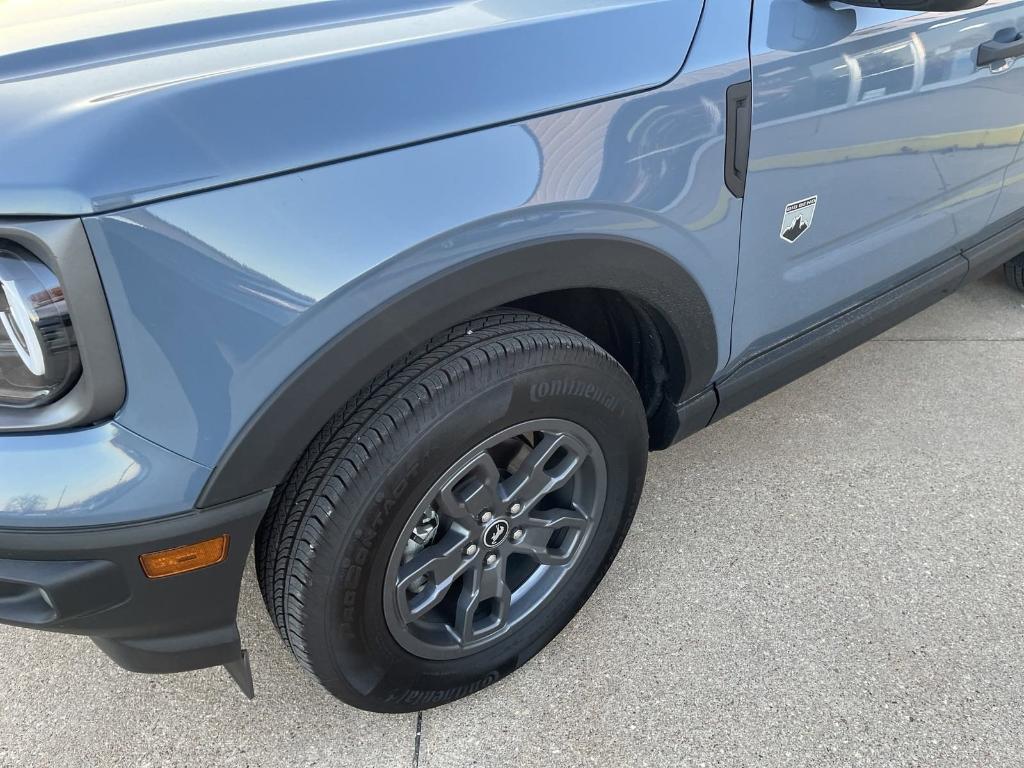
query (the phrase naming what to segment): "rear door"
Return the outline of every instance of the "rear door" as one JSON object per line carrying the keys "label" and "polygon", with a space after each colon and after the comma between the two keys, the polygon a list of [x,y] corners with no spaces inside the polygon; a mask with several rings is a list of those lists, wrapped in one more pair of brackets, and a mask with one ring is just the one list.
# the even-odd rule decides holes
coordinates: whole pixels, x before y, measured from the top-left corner
{"label": "rear door", "polygon": [[754,0],[751,42],[753,110],[749,165],[745,191],[732,360],[739,361],[846,310],[952,256],[989,223],[1007,170],[1020,142],[1024,92],[1009,94],[1018,75],[1013,66],[976,67],[978,45],[995,38],[1001,29],[1019,27],[1024,1],[996,0],[969,12],[942,14],[903,12],[792,0]]}

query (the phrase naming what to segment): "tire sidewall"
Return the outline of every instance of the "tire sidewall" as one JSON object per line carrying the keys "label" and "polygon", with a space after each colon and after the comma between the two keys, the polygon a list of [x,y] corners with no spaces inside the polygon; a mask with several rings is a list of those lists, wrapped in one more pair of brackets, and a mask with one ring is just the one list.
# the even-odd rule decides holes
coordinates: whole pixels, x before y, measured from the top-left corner
{"label": "tire sidewall", "polygon": [[[442,392],[383,441],[383,447],[359,473],[366,480],[350,513],[324,534],[313,564],[312,585],[305,591],[309,662],[326,687],[342,697],[378,711],[401,711],[439,704],[480,690],[521,666],[564,627],[598,584],[627,531],[642,486],[647,456],[646,420],[634,384],[616,362],[604,357],[565,363],[551,349],[550,359],[513,372],[514,366],[481,368]],[[413,656],[393,639],[384,617],[383,600],[387,563],[409,516],[438,477],[474,445],[511,426],[541,418],[567,419],[589,430],[602,449],[607,467],[608,486],[601,520],[583,555],[548,603],[495,644],[467,657],[440,661]]]}

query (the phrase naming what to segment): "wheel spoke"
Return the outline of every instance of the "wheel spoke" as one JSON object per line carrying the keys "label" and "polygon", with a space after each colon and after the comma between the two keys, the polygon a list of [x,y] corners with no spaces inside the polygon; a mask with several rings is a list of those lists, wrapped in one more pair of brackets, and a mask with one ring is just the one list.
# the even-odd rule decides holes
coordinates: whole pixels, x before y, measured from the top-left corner
{"label": "wheel spoke", "polygon": [[[473,562],[472,558],[465,557],[464,550],[469,537],[464,534],[450,530],[441,541],[424,549],[409,561],[400,567],[397,588],[400,615],[406,623],[417,620],[434,607],[443,599],[453,584]],[[427,582],[419,593],[409,593],[425,577]]]}
{"label": "wheel spoke", "polygon": [[575,545],[574,537],[567,553],[563,548],[552,549],[547,545],[550,538],[550,532],[542,529],[527,530],[526,535],[519,541],[512,543],[510,547],[511,552],[527,555],[541,565],[559,566],[565,564],[571,560]]}
{"label": "wheel spoke", "polygon": [[485,511],[495,511],[501,502],[500,491],[500,473],[492,457],[486,452],[482,452],[461,475],[443,488],[438,494],[436,501],[441,513],[457,521],[469,530],[478,530],[480,515]]}
{"label": "wheel spoke", "polygon": [[[475,568],[464,580],[463,590],[459,598],[455,614],[456,621],[454,628],[459,641],[464,645],[485,634],[492,634],[507,623],[511,601],[511,593],[505,581],[505,558],[501,557],[493,566]],[[482,604],[492,601],[492,609],[486,622],[479,629],[475,625],[476,614]]]}
{"label": "wheel spoke", "polygon": [[[524,536],[520,540],[510,542],[511,551],[529,556],[541,565],[563,565],[571,560],[579,543],[583,537],[583,532],[590,524],[589,519],[577,510],[561,509],[554,509],[533,513],[517,523],[523,527]],[[568,529],[565,537],[557,547],[551,548],[549,543],[554,533],[562,529]]]}
{"label": "wheel spoke", "polygon": [[553,509],[541,511],[535,511],[524,518],[519,524],[526,527],[547,529],[549,531],[554,531],[563,528],[583,529],[589,525],[589,519],[580,512],[574,509]]}
{"label": "wheel spoke", "polygon": [[[564,433],[544,433],[543,438],[532,450],[515,473],[502,483],[502,495],[507,499],[516,499],[528,509],[545,496],[564,486],[573,476],[582,465],[587,453],[585,446],[572,436]],[[556,463],[549,466],[554,458]]]}

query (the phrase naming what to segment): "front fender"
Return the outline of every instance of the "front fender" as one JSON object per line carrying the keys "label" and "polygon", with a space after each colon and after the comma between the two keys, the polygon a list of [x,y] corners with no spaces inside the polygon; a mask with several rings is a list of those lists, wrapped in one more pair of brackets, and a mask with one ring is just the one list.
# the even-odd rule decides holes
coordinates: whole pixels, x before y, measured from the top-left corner
{"label": "front fender", "polygon": [[727,358],[735,278],[740,204],[724,189],[722,103],[726,85],[745,74],[745,59],[681,76],[668,87],[647,93],[345,162],[85,219],[123,354],[128,397],[116,420],[139,434],[216,471],[202,503],[278,483],[287,470],[268,448],[245,482],[226,469],[252,435],[292,450],[310,438],[326,417],[319,406],[304,417],[271,405],[288,389],[291,402],[316,402],[316,387],[303,372],[362,324],[374,333],[332,360],[329,373],[352,384],[331,382],[335,408],[378,371],[432,333],[475,312],[535,293],[570,287],[607,287],[642,295],[672,324],[683,344],[691,383],[710,379]]}

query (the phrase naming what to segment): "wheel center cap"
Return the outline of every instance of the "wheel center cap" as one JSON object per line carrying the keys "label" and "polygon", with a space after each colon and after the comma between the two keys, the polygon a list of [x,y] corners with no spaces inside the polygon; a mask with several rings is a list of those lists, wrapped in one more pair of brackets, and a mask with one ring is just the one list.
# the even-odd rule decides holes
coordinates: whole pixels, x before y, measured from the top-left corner
{"label": "wheel center cap", "polygon": [[507,520],[499,519],[494,521],[484,530],[483,537],[483,542],[487,548],[492,548],[497,547],[505,541],[508,535],[510,526]]}

